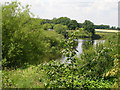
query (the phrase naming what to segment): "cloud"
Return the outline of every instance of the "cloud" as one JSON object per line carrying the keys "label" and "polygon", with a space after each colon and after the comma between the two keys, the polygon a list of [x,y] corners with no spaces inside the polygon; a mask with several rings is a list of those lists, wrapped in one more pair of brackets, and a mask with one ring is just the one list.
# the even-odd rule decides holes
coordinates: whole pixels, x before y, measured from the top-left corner
{"label": "cloud", "polygon": [[[31,8],[31,12],[32,12],[36,15],[37,15],[41,18],[45,18],[52,19],[54,17],[59,17],[64,16],[68,17],[72,19],[75,19],[80,22],[84,22],[84,20],[88,19],[92,21],[96,24],[103,24],[101,23],[105,24],[116,25],[116,27],[118,23],[117,22],[118,16],[117,9],[118,11],[117,6],[117,4],[118,0],[113,0],[115,1],[111,0],[17,0],[21,2],[22,2],[23,6],[24,5],[28,4],[33,6]],[[16,1],[14,0],[2,0],[3,2],[8,1]]]}

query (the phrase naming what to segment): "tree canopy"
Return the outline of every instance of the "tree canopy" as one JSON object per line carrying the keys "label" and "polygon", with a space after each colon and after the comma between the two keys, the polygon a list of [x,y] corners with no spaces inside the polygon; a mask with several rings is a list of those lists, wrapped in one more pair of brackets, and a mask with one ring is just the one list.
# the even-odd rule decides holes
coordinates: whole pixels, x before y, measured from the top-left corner
{"label": "tree canopy", "polygon": [[66,32],[67,28],[68,29],[66,25],[56,24],[53,28],[56,32],[65,36]]}
{"label": "tree canopy", "polygon": [[77,21],[75,20],[71,20],[70,18],[66,17],[62,17],[58,18],[54,18],[52,19],[52,23],[56,24],[60,24],[65,25],[67,26],[69,30],[75,30],[78,26],[79,28],[79,25]]}
{"label": "tree canopy", "polygon": [[83,29],[93,34],[94,35],[95,34],[94,25],[91,21],[87,20],[84,21],[86,22],[84,22],[82,27],[85,28]]}
{"label": "tree canopy", "polygon": [[[60,39],[61,41],[63,37],[55,32],[51,32],[51,37],[47,37],[49,36],[49,32],[43,30],[42,25],[43,20],[31,18],[31,13],[29,10],[29,6],[24,7],[18,2],[14,2],[10,3],[5,3],[7,4],[3,5],[2,12],[2,40],[3,38],[2,45],[2,56],[3,60],[2,61],[3,66],[8,67],[20,66],[26,63],[33,64],[43,62],[43,57],[47,57],[49,54],[51,59],[51,54],[56,53],[58,48],[60,51],[60,47],[57,46],[60,44]],[[45,24],[45,29],[47,26],[47,29],[50,28],[48,23],[46,26]],[[53,37],[54,35],[54,39]],[[55,55],[54,56],[55,58]]]}

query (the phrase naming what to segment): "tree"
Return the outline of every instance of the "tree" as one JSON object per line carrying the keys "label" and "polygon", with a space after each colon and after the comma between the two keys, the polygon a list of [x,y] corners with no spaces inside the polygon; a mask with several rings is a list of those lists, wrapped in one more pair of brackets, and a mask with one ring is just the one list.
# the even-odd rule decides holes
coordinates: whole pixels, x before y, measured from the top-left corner
{"label": "tree", "polygon": [[66,34],[67,26],[65,25],[58,24],[53,27],[53,29],[58,33],[64,35]]}
{"label": "tree", "polygon": [[69,29],[71,30],[75,30],[79,25],[76,20],[71,20],[69,24],[68,25]]}
{"label": "tree", "polygon": [[55,24],[57,24],[68,25],[70,22],[70,18],[66,17],[61,17],[59,18],[53,18],[52,22]]}
{"label": "tree", "polygon": [[78,23],[78,27],[81,28],[82,28],[83,24],[82,23]]}
{"label": "tree", "polygon": [[93,26],[97,29],[110,29],[110,26],[108,25],[95,25]]}
{"label": "tree", "polygon": [[87,20],[84,21],[86,22],[84,22],[82,27],[85,28],[83,29],[90,33],[92,33],[93,36],[95,34],[94,25],[91,21]]}
{"label": "tree", "polygon": [[52,29],[52,28],[51,24],[47,23],[43,25],[43,29],[45,30]]}
{"label": "tree", "polygon": [[67,29],[74,30],[78,27],[79,27],[79,25],[76,20],[71,20],[70,18],[66,17],[61,17],[59,18],[53,18],[52,21],[53,24],[60,24],[65,25],[69,28]]}
{"label": "tree", "polygon": [[12,2],[10,3],[6,3],[2,8],[2,40],[3,38],[2,45],[2,59],[3,57],[2,63],[3,61],[2,65],[6,67],[15,67],[23,65],[25,63],[32,63],[38,61],[36,62],[40,62],[40,57],[41,59],[43,54],[44,55],[45,54],[46,44],[42,39],[44,37],[41,34],[41,29],[38,30],[39,25],[37,21],[36,23],[36,20],[32,20],[30,16],[31,16],[31,14],[29,10],[29,6],[27,5],[26,7],[20,6],[22,5],[18,2]]}
{"label": "tree", "polygon": [[120,30],[120,27],[117,27],[117,30]]}
{"label": "tree", "polygon": [[118,29],[114,26],[112,26],[111,29],[115,30]]}

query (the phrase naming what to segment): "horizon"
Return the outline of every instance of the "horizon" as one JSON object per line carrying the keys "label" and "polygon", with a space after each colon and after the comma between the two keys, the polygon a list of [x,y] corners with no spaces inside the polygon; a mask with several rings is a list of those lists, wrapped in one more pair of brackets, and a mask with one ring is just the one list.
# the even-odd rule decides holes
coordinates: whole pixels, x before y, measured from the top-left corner
{"label": "horizon", "polygon": [[[51,19],[45,18],[33,17],[33,18],[37,19],[41,19],[52,20],[54,18]],[[109,25],[111,28],[112,26],[108,24],[95,24],[93,21],[94,25]],[[81,24],[85,22],[79,22],[76,20],[78,22],[76,23],[81,23]],[[55,18],[57,19],[61,17],[56,17],[58,18],[54,17]],[[75,20],[75,19],[71,19],[70,17],[71,20]],[[93,22],[90,20],[89,20],[89,21]],[[117,26],[115,26],[115,27],[119,27]],[[67,18],[69,18],[68,16]],[[84,21],[85,21],[85,20],[84,19]],[[113,26],[113,27],[114,27],[114,26]]]}

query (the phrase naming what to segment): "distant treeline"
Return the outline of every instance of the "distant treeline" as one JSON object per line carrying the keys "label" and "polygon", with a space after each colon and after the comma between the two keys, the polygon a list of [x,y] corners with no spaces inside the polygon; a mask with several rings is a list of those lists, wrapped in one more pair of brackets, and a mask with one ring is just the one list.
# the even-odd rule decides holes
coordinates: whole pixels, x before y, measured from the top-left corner
{"label": "distant treeline", "polygon": [[120,28],[118,27],[113,26],[111,27],[108,25],[94,25],[95,27],[95,29],[109,29],[116,30],[120,30]]}
{"label": "distant treeline", "polygon": [[[75,20],[71,20],[70,18],[66,17],[61,17],[59,18],[54,18],[50,20],[51,19],[42,19],[42,20],[41,24],[45,24],[48,23],[54,25],[55,24],[59,24],[66,25],[67,26],[69,30],[74,30],[80,28],[84,27],[83,26],[83,23],[79,23]],[[94,25],[94,28],[97,29],[109,29],[116,30],[120,30],[120,28],[114,26],[106,25],[102,25],[104,24],[100,25]],[[53,29],[52,26],[51,29]]]}

